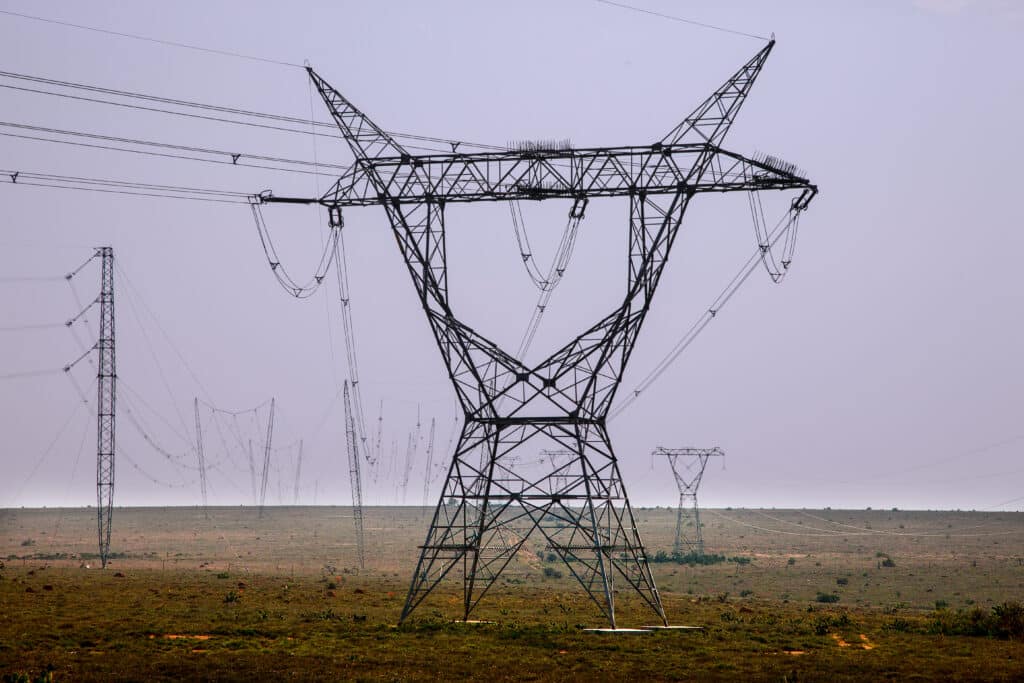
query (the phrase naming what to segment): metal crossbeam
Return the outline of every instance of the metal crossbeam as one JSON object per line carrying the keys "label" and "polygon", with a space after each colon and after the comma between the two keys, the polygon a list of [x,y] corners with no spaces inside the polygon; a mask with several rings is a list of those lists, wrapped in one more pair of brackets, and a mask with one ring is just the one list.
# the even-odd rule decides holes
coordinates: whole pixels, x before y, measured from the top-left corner
{"label": "metal crossbeam", "polygon": [[[361,161],[353,165],[319,201],[322,205],[343,207],[378,205],[384,199],[403,204],[431,201],[460,202],[530,200],[560,198],[629,196],[641,189],[649,195],[753,190],[804,188],[809,182],[796,172],[707,144],[653,145],[646,146],[574,149],[530,152],[491,152],[475,154],[437,154],[420,156],[386,157]],[[695,178],[695,166],[707,164],[707,170]],[[265,195],[265,200],[287,202],[292,200]]]}

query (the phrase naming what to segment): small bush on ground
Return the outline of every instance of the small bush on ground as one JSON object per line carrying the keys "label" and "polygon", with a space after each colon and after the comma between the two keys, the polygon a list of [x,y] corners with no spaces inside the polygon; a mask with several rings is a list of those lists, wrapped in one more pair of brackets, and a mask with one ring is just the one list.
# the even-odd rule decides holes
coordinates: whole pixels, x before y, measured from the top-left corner
{"label": "small bush on ground", "polygon": [[994,637],[1002,639],[1024,639],[1024,605],[1016,601],[1008,601],[992,607],[990,611],[977,607],[966,610],[937,609],[933,615],[928,629],[932,634]]}
{"label": "small bush on ground", "polygon": [[722,554],[689,552],[684,554],[676,552],[670,553],[664,550],[659,550],[649,560],[654,563],[673,563],[691,565],[712,565],[726,562],[744,565],[752,563],[752,558],[744,556],[736,556],[728,557]]}

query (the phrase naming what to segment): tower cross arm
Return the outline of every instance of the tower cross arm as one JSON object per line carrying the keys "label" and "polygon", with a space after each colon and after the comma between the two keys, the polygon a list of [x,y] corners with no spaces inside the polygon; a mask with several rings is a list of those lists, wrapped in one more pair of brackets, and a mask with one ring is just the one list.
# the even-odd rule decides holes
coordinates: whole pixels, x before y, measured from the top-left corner
{"label": "tower cross arm", "polygon": [[689,447],[683,448],[668,448],[660,446],[654,450],[654,455],[675,456],[725,456],[724,452],[720,447],[706,448]]}
{"label": "tower cross arm", "polygon": [[[750,157],[706,144],[656,145],[562,150],[541,153],[512,151],[471,154],[445,154],[358,159],[319,201],[328,206],[365,206],[389,203],[500,201],[562,198],[627,196],[638,192],[671,195],[681,190],[693,193],[760,190],[817,189],[795,165],[767,155]],[[289,199],[270,197],[268,201],[285,201]]]}

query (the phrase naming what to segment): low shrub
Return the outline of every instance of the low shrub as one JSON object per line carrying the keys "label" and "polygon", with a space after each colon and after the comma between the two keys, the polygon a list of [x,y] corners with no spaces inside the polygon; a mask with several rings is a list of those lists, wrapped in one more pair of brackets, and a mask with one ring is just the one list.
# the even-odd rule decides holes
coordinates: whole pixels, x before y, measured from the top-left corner
{"label": "low shrub", "polygon": [[670,563],[683,564],[691,566],[698,565],[707,566],[726,562],[745,565],[752,563],[752,558],[744,556],[736,556],[728,557],[722,554],[690,552],[686,553],[670,552],[659,550],[649,560],[654,563]]}
{"label": "low shrub", "polygon": [[1016,601],[1008,601],[992,607],[990,611],[977,607],[966,610],[937,609],[933,614],[929,626],[929,632],[936,634],[993,637],[1003,639],[1024,639],[1024,605]]}
{"label": "low shrub", "polygon": [[544,567],[543,573],[545,577],[550,578],[558,579],[563,578],[563,573],[558,569],[554,567]]}
{"label": "low shrub", "polygon": [[883,630],[898,632],[911,632],[913,630],[913,624],[909,621],[900,617],[896,617],[891,621],[883,625]]}

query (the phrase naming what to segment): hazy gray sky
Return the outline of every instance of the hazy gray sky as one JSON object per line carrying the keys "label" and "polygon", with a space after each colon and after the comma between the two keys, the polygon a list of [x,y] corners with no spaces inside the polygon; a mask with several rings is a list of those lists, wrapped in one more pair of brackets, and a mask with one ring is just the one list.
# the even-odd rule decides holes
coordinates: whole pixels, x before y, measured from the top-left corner
{"label": "hazy gray sky", "polygon": [[[610,425],[633,504],[675,504],[677,494],[665,463],[650,462],[654,446],[721,445],[727,469],[710,469],[700,492],[705,505],[959,508],[1022,507],[1024,294],[1018,262],[1024,246],[1017,200],[1024,79],[1018,67],[1024,12],[1015,2],[942,0],[829,3],[705,3],[644,0],[645,8],[756,34],[775,33],[779,41],[726,144],[740,153],[768,152],[801,165],[822,191],[803,219],[794,268],[779,287],[760,271],[662,379]],[[314,3],[0,2],[3,9],[290,62],[306,61],[385,129],[499,144],[530,138],[571,138],[576,145],[649,144],[665,134],[764,43],[583,0],[559,2]],[[188,454],[193,395],[234,410],[277,398],[276,444],[305,439],[301,501],[346,504],[350,501],[338,388],[346,373],[335,287],[301,303],[287,296],[271,278],[248,207],[0,185],[1,278],[63,274],[86,259],[92,245],[111,244],[137,298],[118,280],[118,369],[125,403],[176,456]],[[0,15],[0,70],[302,117],[328,118],[300,69],[175,48]],[[419,405],[425,428],[436,417],[439,452],[446,446],[455,411],[452,391],[382,212],[371,208],[347,212],[345,229],[367,417],[372,430],[383,400],[386,454],[397,440],[400,460]],[[66,378],[56,375],[0,381],[2,457],[0,505],[81,505],[95,502],[95,425]],[[687,329],[756,246],[743,196],[700,196],[691,207],[620,394],[624,396]],[[187,119],[1,89],[0,121],[344,164],[349,157],[336,141]],[[536,300],[514,242],[507,206],[489,205],[449,213],[452,302],[463,319],[513,350]],[[0,137],[2,169],[309,196],[325,190],[331,178],[177,161]],[[579,247],[529,358],[539,359],[612,308],[622,293],[628,207],[597,201],[581,228]],[[151,448],[122,414],[118,441],[141,471],[119,458],[116,500],[119,504],[196,503],[199,485]],[[64,321],[76,311],[66,283],[0,283],[0,314],[6,326]],[[80,353],[66,329],[0,332],[0,374],[62,366]],[[265,214],[288,268],[312,272],[325,232],[323,216],[309,207],[271,207]],[[252,500],[246,463],[225,456],[217,433],[207,431],[211,502],[234,504]],[[551,254],[564,224],[565,205],[527,206],[527,228],[539,254]],[[395,502],[399,477],[393,462],[366,476],[367,503]],[[279,451],[281,498],[291,501],[293,449]],[[95,292],[99,274],[92,266],[75,279],[83,297]],[[406,501],[420,502],[423,456],[416,463]],[[68,426],[40,466],[39,460],[66,421]],[[267,500],[279,501],[275,471]],[[84,364],[75,371],[83,385],[91,372]]]}

